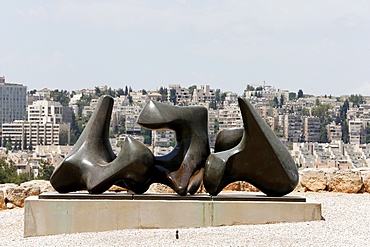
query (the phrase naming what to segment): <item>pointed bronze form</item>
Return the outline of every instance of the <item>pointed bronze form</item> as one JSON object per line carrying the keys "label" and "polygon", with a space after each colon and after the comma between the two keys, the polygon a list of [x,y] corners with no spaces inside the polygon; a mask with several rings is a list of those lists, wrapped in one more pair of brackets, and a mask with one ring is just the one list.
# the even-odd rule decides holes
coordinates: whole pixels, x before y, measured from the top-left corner
{"label": "pointed bronze form", "polygon": [[154,101],[150,101],[144,108],[139,117],[138,124],[149,129],[170,129],[175,131],[177,144],[173,150],[166,155],[155,157],[155,172],[153,175],[152,183],[156,182],[165,184],[169,186],[173,189],[180,195],[193,194],[197,191],[202,181],[204,164],[210,153],[208,134],[208,112],[206,108],[198,106],[188,106],[184,107],[174,106]]}
{"label": "pointed bronze form", "polygon": [[113,103],[113,99],[109,96],[104,96],[99,99],[97,107],[80,137],[69,154],[57,167],[51,177],[50,181],[53,187],[60,193],[64,193],[81,190],[87,190],[91,193],[102,193],[115,183],[128,188],[138,193],[142,193],[148,188],[147,184],[154,166],[154,157],[150,150],[141,143],[130,138],[126,138],[120,153],[117,158],[113,152],[109,140],[109,126]]}
{"label": "pointed bronze form", "polygon": [[291,192],[296,186],[298,182],[298,171],[293,159],[286,148],[275,135],[271,129],[255,110],[251,104],[245,99],[241,98],[238,99],[243,119],[244,127],[244,132],[240,143],[236,146],[228,150],[211,154],[207,160],[204,173],[203,182],[206,190],[212,195],[217,195],[227,185],[232,182],[239,181],[246,181],[252,184],[269,196],[282,196]]}

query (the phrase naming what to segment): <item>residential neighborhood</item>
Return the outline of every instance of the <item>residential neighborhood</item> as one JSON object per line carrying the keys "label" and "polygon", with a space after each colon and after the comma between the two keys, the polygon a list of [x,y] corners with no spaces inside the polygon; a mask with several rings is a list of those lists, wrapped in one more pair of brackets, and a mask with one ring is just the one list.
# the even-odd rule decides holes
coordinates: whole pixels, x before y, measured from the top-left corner
{"label": "residential neighborhood", "polygon": [[134,91],[130,86],[114,89],[105,85],[69,92],[62,89],[50,89],[46,88],[29,90],[25,84],[7,82],[5,77],[0,77],[0,110],[1,141],[0,156],[15,166],[19,174],[28,173],[30,177],[37,177],[40,165],[46,163],[56,167],[72,148],[97,105],[98,99],[103,95],[111,95],[115,100],[110,125],[110,139],[113,150],[118,154],[122,142],[127,135],[131,136],[148,146],[158,157],[170,152],[176,144],[176,134],[170,130],[148,130],[137,124],[137,120],[144,106],[152,100],[182,107],[197,105],[208,108],[208,130],[210,146],[213,151],[218,132],[224,129],[243,128],[243,123],[238,103],[238,97],[246,97],[289,150],[299,168],[323,168],[336,167],[340,169],[351,169],[368,167],[370,163],[370,127],[370,97],[359,95],[346,95],[340,96],[307,94],[301,89],[297,92],[276,88],[270,85],[248,85],[241,94],[234,92],[224,92],[209,85],[192,85],[186,87],[178,84],[160,85],[158,90],[154,91],[143,89]]}

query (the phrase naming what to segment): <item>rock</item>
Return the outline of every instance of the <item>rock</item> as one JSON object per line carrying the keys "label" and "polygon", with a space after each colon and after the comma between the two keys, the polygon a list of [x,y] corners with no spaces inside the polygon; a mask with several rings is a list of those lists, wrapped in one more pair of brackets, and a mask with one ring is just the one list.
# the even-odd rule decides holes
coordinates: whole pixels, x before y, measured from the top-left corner
{"label": "rock", "polygon": [[370,173],[366,173],[368,174],[364,174],[363,180],[364,188],[366,192],[370,193]]}
{"label": "rock", "polygon": [[241,182],[239,181],[235,182],[229,184],[225,187],[224,187],[223,191],[241,191]]}
{"label": "rock", "polygon": [[55,192],[55,190],[50,183],[50,181],[44,180],[30,180],[32,181],[25,182],[21,184],[20,185],[20,186],[27,187],[39,187],[40,189],[40,193],[49,192]]}
{"label": "rock", "polygon": [[151,184],[147,192],[158,193],[175,193],[175,191],[168,186],[163,184],[158,183],[154,183],[152,184]]}
{"label": "rock", "polygon": [[8,202],[10,202],[19,207],[23,207],[24,205],[24,201],[27,196],[27,190],[20,186],[16,187],[11,187],[7,188],[6,193],[6,198]]}
{"label": "rock", "polygon": [[14,203],[9,202],[6,204],[6,208],[9,209],[13,209],[17,207],[13,204]]}
{"label": "rock", "polygon": [[328,181],[327,177],[324,171],[320,170],[306,170],[301,172],[300,181],[300,185],[310,191],[316,192],[321,191],[326,189],[328,182]]}
{"label": "rock", "polygon": [[241,189],[242,191],[251,192],[260,192],[260,190],[251,184],[247,182],[243,181],[241,183]]}
{"label": "rock", "polygon": [[127,189],[116,185],[112,185],[108,190],[108,191],[113,192],[117,192],[128,191]]}
{"label": "rock", "polygon": [[348,170],[342,170],[335,172],[331,178],[330,177],[329,188],[330,191],[346,193],[357,193],[361,190],[363,186],[361,174],[360,172]]}
{"label": "rock", "polygon": [[5,209],[7,208],[6,206],[5,199],[5,195],[4,191],[0,190],[0,211],[1,209]]}

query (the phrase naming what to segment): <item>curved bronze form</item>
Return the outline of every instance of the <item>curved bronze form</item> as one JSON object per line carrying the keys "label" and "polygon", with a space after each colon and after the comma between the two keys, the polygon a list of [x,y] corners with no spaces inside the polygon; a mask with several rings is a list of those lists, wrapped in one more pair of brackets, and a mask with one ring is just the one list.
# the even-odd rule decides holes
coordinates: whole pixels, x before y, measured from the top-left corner
{"label": "curved bronze form", "polygon": [[[243,180],[252,184],[269,196],[282,196],[291,192],[296,186],[298,182],[298,171],[293,159],[286,148],[275,135],[270,128],[254,109],[252,105],[245,99],[240,98],[238,99],[243,119],[244,127],[244,132],[240,143],[236,146],[228,150],[211,154],[207,160],[204,173],[203,182],[206,190],[212,195],[216,195],[227,185],[232,182]],[[237,136],[232,137],[237,139]]]}
{"label": "curved bronze form", "polygon": [[55,170],[50,180],[53,187],[60,193],[64,193],[81,190],[87,190],[91,193],[102,193],[108,189],[111,185],[116,184],[128,188],[137,193],[142,193],[146,191],[149,185],[150,176],[154,167],[154,156],[149,149],[139,142],[131,138],[126,138],[123,144],[121,151],[117,157],[113,152],[109,140],[109,123],[113,105],[113,99],[109,96],[104,96],[99,99],[97,108],[94,112],[80,137],[70,153],[59,165]]}
{"label": "curved bronze form", "polygon": [[239,144],[242,138],[244,129],[240,128],[236,128],[234,129],[224,129],[220,131],[217,135],[217,137],[215,143],[215,149],[214,151],[215,153],[231,149],[232,148]]}
{"label": "curved bronze form", "polygon": [[144,108],[139,117],[138,124],[149,129],[170,129],[176,131],[176,136],[177,144],[173,150],[168,154],[164,156],[159,156],[155,157],[155,172],[153,175],[152,183],[157,182],[165,184],[169,186],[176,191],[179,195],[194,194],[201,184],[203,175],[203,168],[206,160],[210,153],[208,134],[208,112],[206,108],[198,106],[188,106],[184,107],[174,106],[154,101],[150,101]]}

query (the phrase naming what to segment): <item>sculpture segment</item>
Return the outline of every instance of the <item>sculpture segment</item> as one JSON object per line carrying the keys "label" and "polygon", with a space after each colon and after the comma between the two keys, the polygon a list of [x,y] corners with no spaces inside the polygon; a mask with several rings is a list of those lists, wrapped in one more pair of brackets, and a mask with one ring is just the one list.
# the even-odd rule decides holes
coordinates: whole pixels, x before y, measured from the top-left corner
{"label": "sculpture segment", "polygon": [[166,155],[155,157],[155,170],[152,181],[165,184],[169,186],[176,191],[179,195],[194,194],[198,189],[202,181],[204,164],[210,153],[208,134],[208,112],[206,108],[198,106],[191,106],[183,107],[175,106],[154,101],[150,101],[144,108],[139,117],[138,124],[149,129],[170,129],[175,131],[177,144],[171,152]]}
{"label": "sculpture segment", "polygon": [[[275,135],[270,128],[254,109],[252,105],[245,99],[239,98],[238,100],[242,115],[244,126],[244,131],[240,143],[236,146],[228,150],[211,154],[207,160],[203,180],[205,188],[211,195],[216,195],[227,185],[232,182],[241,180],[246,181],[252,184],[269,196],[282,196],[291,192],[296,186],[298,182],[298,171],[294,161],[286,148]],[[235,135],[234,138],[239,138]]]}
{"label": "sculpture segment", "polygon": [[99,99],[97,107],[80,137],[68,156],[61,162],[55,170],[50,180],[53,187],[60,193],[64,193],[81,190],[87,190],[91,193],[102,193],[115,183],[130,189],[138,193],[144,193],[148,187],[147,183],[154,167],[154,156],[149,149],[139,142],[130,138],[126,138],[118,157],[114,154],[109,141],[109,123],[113,105],[113,99],[109,96],[104,96]]}

